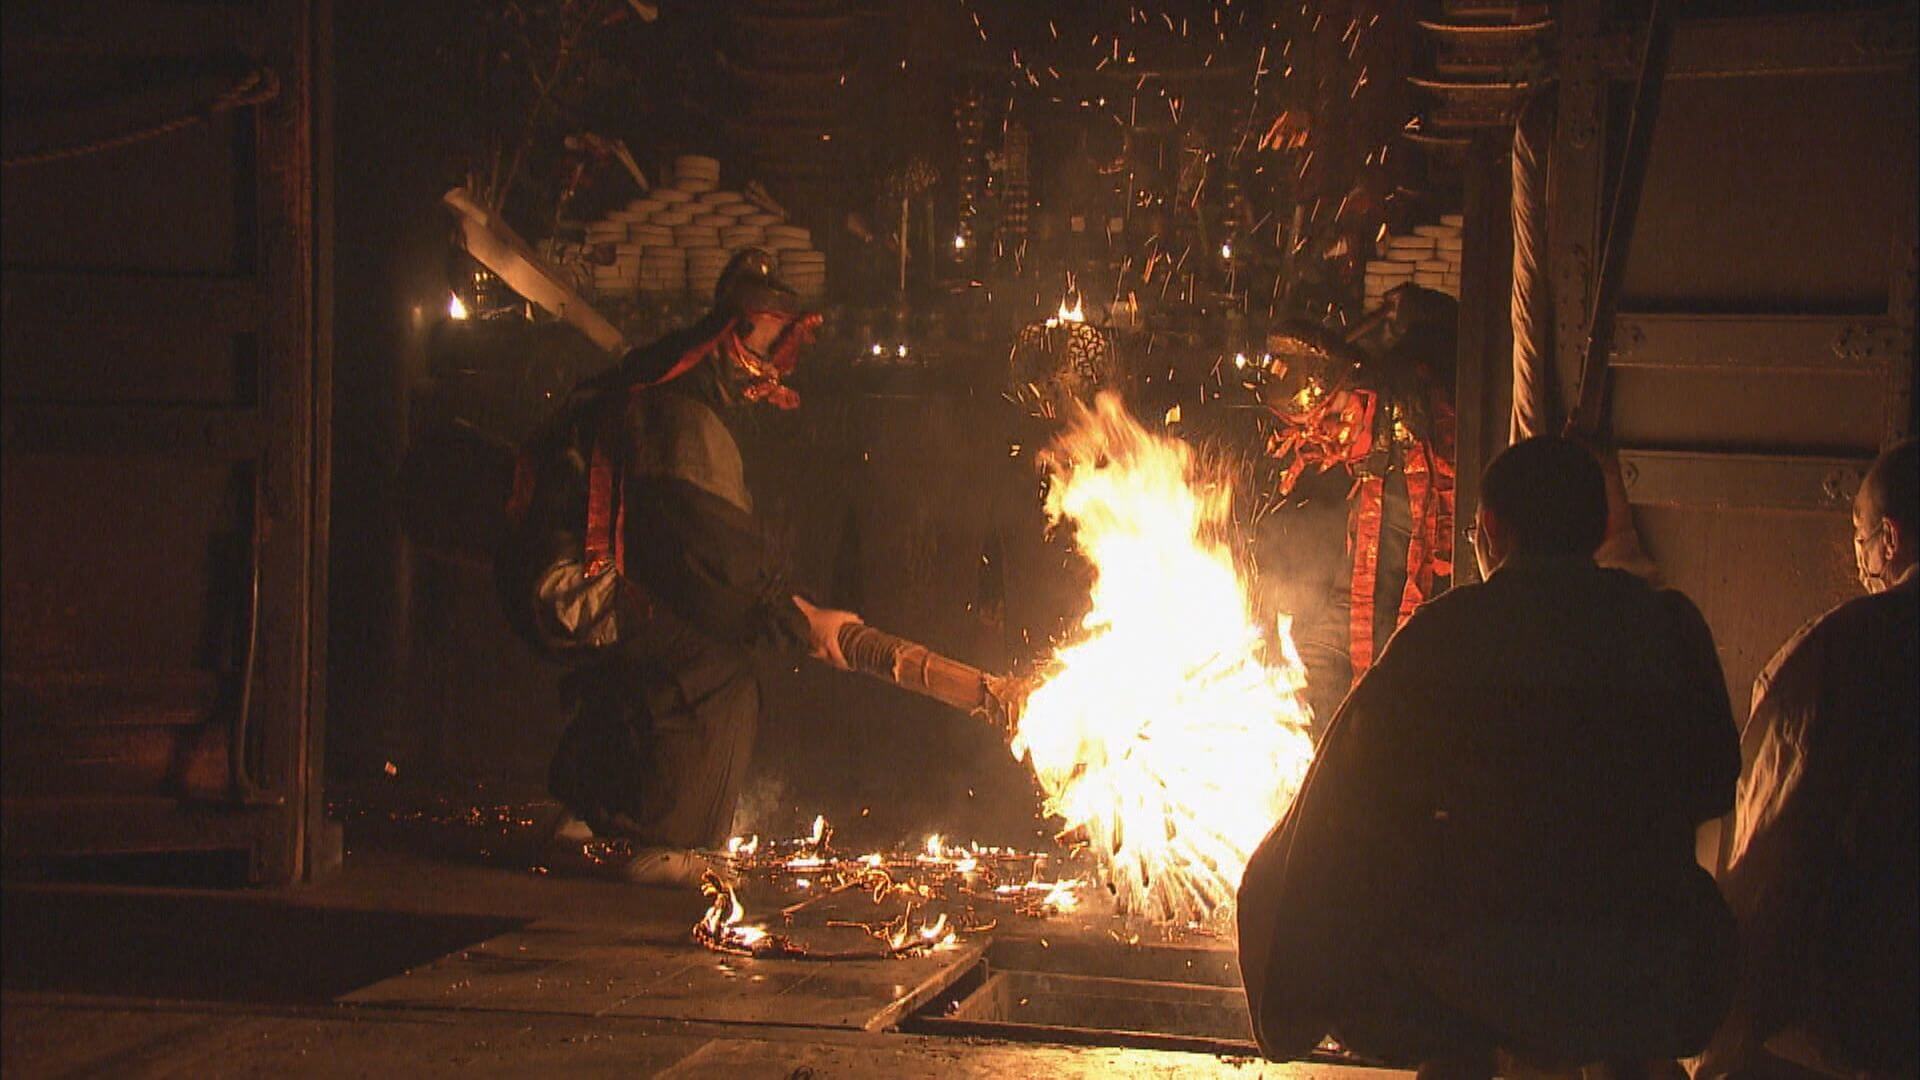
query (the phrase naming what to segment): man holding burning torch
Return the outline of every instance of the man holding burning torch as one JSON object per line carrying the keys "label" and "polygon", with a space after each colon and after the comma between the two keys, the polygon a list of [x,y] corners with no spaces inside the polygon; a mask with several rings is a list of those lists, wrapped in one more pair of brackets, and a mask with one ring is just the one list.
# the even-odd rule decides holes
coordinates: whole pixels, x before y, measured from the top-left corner
{"label": "man holding burning torch", "polygon": [[575,710],[551,765],[550,788],[566,809],[547,848],[550,867],[650,885],[697,885],[708,864],[695,852],[719,847],[727,837],[761,713],[760,688],[751,663],[754,650],[805,652],[844,669],[836,635],[858,616],[816,607],[794,593],[770,556],[756,522],[739,449],[726,418],[758,403],[793,409],[799,398],[783,381],[819,322],[774,275],[770,256],[751,250],[736,257],[722,275],[712,312],[694,326],[629,353],[615,370],[586,384],[522,460],[509,515],[517,522],[508,551],[496,561],[510,618],[526,638],[574,664],[564,684]]}

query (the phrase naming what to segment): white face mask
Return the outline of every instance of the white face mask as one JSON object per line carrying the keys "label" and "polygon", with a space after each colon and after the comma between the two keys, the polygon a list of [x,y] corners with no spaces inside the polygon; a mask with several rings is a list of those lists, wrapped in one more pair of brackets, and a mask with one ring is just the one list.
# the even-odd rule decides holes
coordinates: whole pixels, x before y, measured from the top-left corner
{"label": "white face mask", "polygon": [[1854,532],[1854,551],[1859,579],[1867,592],[1876,594],[1884,591],[1893,584],[1884,538],[1887,526],[1886,518],[1881,517],[1871,529],[1863,531],[1856,513]]}

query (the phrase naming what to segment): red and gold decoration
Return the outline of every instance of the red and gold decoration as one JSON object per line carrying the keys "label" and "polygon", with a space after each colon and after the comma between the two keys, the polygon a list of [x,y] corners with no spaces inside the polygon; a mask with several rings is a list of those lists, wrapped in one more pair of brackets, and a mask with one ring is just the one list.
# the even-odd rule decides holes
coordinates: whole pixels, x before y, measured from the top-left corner
{"label": "red and gold decoration", "polygon": [[[1373,664],[1376,634],[1376,596],[1388,466],[1396,462],[1406,482],[1411,521],[1406,583],[1399,598],[1395,626],[1435,594],[1436,581],[1451,579],[1453,568],[1455,421],[1448,395],[1418,379],[1422,401],[1402,403],[1365,382],[1363,369],[1348,346],[1329,335],[1302,328],[1269,337],[1272,376],[1261,395],[1278,422],[1268,438],[1267,454],[1282,465],[1277,494],[1287,497],[1304,476],[1341,468],[1354,477],[1347,553],[1352,562],[1350,654],[1355,679]],[[1409,423],[1408,406],[1420,409],[1423,423]]]}

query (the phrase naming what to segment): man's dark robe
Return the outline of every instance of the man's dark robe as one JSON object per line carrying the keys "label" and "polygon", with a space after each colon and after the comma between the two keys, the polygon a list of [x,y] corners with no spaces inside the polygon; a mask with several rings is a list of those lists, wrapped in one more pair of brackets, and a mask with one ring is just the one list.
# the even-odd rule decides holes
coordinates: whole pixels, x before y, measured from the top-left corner
{"label": "man's dark robe", "polygon": [[756,733],[762,703],[751,657],[754,649],[801,652],[808,638],[806,623],[766,548],[753,514],[738,446],[723,420],[730,400],[715,357],[671,381],[635,392],[624,406],[621,496],[625,575],[634,587],[622,599],[619,640],[569,681],[578,703],[550,771],[550,790],[599,835],[626,836],[642,844],[686,848],[713,847],[725,842]]}
{"label": "man's dark robe", "polygon": [[1732,967],[1733,924],[1711,878],[1694,861],[1695,826],[1729,810],[1740,763],[1733,719],[1710,632],[1690,601],[1584,559],[1515,557],[1486,583],[1457,588],[1415,612],[1336,714],[1298,799],[1250,860],[1239,896],[1240,960],[1258,1040],[1270,1058],[1301,1056],[1328,1032],[1361,1053],[1402,1062],[1504,1049],[1543,1065],[1696,1051],[1725,1011]]}
{"label": "man's dark robe", "polygon": [[1831,1069],[1910,1075],[1920,1060],[1913,1004],[1917,989],[1916,941],[1920,938],[1920,800],[1915,793],[1920,774],[1920,573],[1913,572],[1882,594],[1851,599],[1810,624],[1785,643],[1755,684],[1733,849],[1722,885],[1741,926],[1742,978],[1734,1014],[1715,1047],[1729,1040],[1757,1043],[1785,1029],[1803,1037],[1807,1050]]}

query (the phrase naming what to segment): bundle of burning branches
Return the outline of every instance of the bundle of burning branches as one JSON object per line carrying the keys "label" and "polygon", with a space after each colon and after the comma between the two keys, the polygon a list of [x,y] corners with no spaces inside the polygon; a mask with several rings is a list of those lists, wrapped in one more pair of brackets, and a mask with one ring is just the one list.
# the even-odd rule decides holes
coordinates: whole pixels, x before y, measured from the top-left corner
{"label": "bundle of burning branches", "polygon": [[[1234,522],[1230,483],[1208,459],[1180,440],[1140,425],[1112,394],[1101,393],[1090,408],[1074,403],[1063,427],[1039,458],[1049,478],[1045,510],[1053,528],[1066,529],[1094,571],[1088,610],[1043,666],[1026,680],[994,676],[907,640],[856,623],[841,630],[840,646],[851,667],[1003,726],[1015,757],[1028,762],[1045,796],[1044,810],[1082,843],[1097,879],[1120,913],[1184,928],[1226,927],[1247,858],[1290,805],[1312,758],[1304,668],[1282,616],[1271,648],[1252,614],[1247,581],[1228,541]],[[995,851],[942,854],[936,845],[928,850],[950,882],[985,867]],[[827,869],[822,822],[811,849],[776,861],[784,871]],[[1027,896],[1027,886],[1003,875],[989,886],[996,896]],[[891,871],[887,858],[868,855],[857,862]],[[1018,892],[1001,893],[1001,881],[1018,885]]]}

